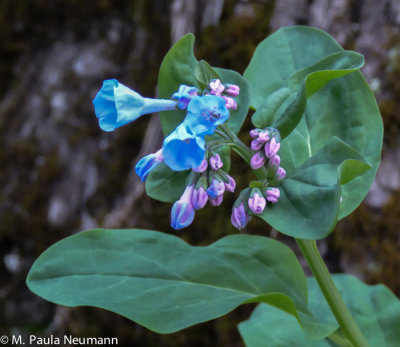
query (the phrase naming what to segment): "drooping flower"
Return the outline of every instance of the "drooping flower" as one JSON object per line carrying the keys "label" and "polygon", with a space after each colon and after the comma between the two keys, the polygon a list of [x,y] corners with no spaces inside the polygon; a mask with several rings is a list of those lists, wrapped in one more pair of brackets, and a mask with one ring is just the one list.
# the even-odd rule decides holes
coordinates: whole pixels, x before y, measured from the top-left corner
{"label": "drooping flower", "polygon": [[192,98],[196,97],[198,95],[197,93],[197,89],[194,87],[192,87],[184,85],[180,85],[180,86],[177,92],[172,95],[172,98],[178,100],[178,104],[176,105],[181,109],[186,109],[188,105]]}
{"label": "drooping flower", "polygon": [[102,87],[93,100],[96,115],[99,120],[99,125],[102,130],[107,131],[112,131],[119,127],[135,120],[143,115],[156,112],[176,109],[177,101],[160,99],[145,98],[114,79],[105,80]]}
{"label": "drooping flower", "polygon": [[163,161],[162,148],[155,153],[150,154],[146,156],[139,160],[135,167],[136,174],[142,179],[140,180],[145,181],[147,177],[151,170],[153,170],[159,163]]}
{"label": "drooping flower", "polygon": [[178,201],[175,202],[172,208],[171,213],[171,227],[177,230],[184,228],[190,225],[194,219],[195,211],[194,207],[192,203],[192,194],[194,186],[190,185],[191,186],[187,186],[184,192]]}
{"label": "drooping flower", "polygon": [[248,200],[248,205],[251,211],[255,214],[261,214],[265,208],[266,206],[266,201],[261,192],[258,188],[254,188],[251,192],[250,196]]}
{"label": "drooping flower", "polygon": [[165,164],[175,171],[182,171],[199,167],[203,162],[205,155],[205,141],[204,137],[198,136],[190,132],[184,123],[181,123],[164,141],[162,150]]}
{"label": "drooping flower", "polygon": [[194,134],[198,136],[212,135],[215,131],[216,127],[229,119],[229,110],[225,106],[225,101],[220,97],[212,95],[206,95],[204,96],[199,96],[192,99],[188,105],[187,110],[188,112],[184,122],[191,131]]}

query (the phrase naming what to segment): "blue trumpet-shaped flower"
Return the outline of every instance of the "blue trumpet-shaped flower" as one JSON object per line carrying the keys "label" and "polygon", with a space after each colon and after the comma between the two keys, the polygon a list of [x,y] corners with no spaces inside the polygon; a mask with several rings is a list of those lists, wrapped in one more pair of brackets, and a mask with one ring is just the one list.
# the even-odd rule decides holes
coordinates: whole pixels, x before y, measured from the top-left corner
{"label": "blue trumpet-shaped flower", "polygon": [[201,165],[205,156],[205,137],[197,136],[190,131],[183,121],[164,141],[162,151],[165,164],[175,171],[181,171],[193,168],[196,168]]}
{"label": "blue trumpet-shaped flower", "polygon": [[225,106],[226,103],[224,99],[218,96],[209,95],[194,97],[187,106],[188,113],[184,121],[184,122],[190,129],[193,133],[199,136],[212,135],[215,131],[216,127],[229,119],[229,110]]}
{"label": "blue trumpet-shaped flower", "polygon": [[109,80],[105,80],[102,87],[93,100],[96,115],[99,120],[99,125],[102,130],[107,131],[112,131],[119,127],[135,120],[143,115],[156,112],[176,109],[178,101],[169,100],[145,98],[117,81],[118,80],[113,79]]}
{"label": "blue trumpet-shaped flower", "polygon": [[145,181],[148,175],[159,163],[163,161],[162,148],[155,153],[150,154],[146,156],[139,160],[135,167],[136,174],[142,179],[140,180]]}

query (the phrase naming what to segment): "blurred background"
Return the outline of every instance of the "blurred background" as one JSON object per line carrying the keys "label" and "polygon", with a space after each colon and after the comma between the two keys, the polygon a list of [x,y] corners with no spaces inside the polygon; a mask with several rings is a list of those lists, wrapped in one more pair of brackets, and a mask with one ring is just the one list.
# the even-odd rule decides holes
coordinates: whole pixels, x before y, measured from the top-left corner
{"label": "blurred background", "polygon": [[[243,346],[236,328],[237,323],[248,318],[254,306],[246,305],[222,318],[169,335],[158,335],[112,313],[92,308],[67,308],[48,303],[31,293],[25,285],[25,278],[34,260],[53,243],[76,232],[98,226],[118,228],[140,227],[177,234],[193,245],[206,245],[226,235],[238,232],[230,224],[230,214],[234,196],[225,194],[225,202],[217,209],[206,208],[198,212],[192,227],[176,232],[169,227],[171,205],[153,201],[144,194],[144,186],[132,170],[138,159],[160,147],[162,136],[157,115],[143,117],[131,125],[112,133],[104,133],[99,129],[91,101],[105,79],[115,78],[147,97],[155,97],[158,71],[162,58],[174,42],[187,32],[196,33],[195,55],[215,66],[233,69],[241,73],[247,65],[257,44],[268,35],[283,26],[297,24],[315,26],[327,31],[347,49],[355,50],[365,55],[366,65],[362,70],[376,95],[384,121],[385,131],[382,163],[370,192],[361,206],[350,216],[339,223],[334,233],[319,245],[331,271],[352,273],[368,283],[384,282],[396,295],[400,295],[400,52],[400,2],[396,0],[267,0],[263,1],[215,0],[96,0],[90,1],[66,0],[0,0],[0,333],[21,334],[118,337],[119,345],[140,346]],[[231,175],[237,177],[240,189],[249,178],[242,175],[246,166],[235,156]],[[254,218],[244,232],[253,234],[266,234],[265,224]],[[291,245],[290,240],[273,235]],[[252,128],[247,121],[244,130]]]}

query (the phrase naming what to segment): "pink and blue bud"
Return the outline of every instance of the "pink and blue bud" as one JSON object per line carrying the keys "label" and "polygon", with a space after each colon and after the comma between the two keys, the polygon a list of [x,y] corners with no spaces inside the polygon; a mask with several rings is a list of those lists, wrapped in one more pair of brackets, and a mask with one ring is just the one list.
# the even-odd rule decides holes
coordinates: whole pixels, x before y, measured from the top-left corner
{"label": "pink and blue bud", "polygon": [[280,156],[276,154],[269,159],[268,165],[268,169],[272,171],[274,173],[278,170],[280,163]]}
{"label": "pink and blue bud", "polygon": [[264,145],[265,144],[257,139],[253,139],[255,140],[252,140],[251,145],[251,150],[256,151],[260,150]]}
{"label": "pink and blue bud", "polygon": [[231,176],[227,174],[228,179],[228,183],[225,182],[225,190],[230,192],[234,192],[236,188],[236,184],[235,180]]}
{"label": "pink and blue bud", "polygon": [[112,131],[119,127],[124,125],[137,119],[142,115],[162,111],[175,110],[177,106],[177,101],[159,99],[145,98],[114,79],[105,80],[102,87],[96,95],[93,101],[96,115],[99,121],[100,128],[105,131]]}
{"label": "pink and blue bud", "polygon": [[190,225],[194,219],[195,211],[192,201],[192,195],[194,187],[195,186],[191,185],[187,186],[184,192],[179,200],[175,202],[172,208],[171,213],[171,227],[177,230],[184,228]]}
{"label": "pink and blue bud", "polygon": [[225,192],[225,184],[224,182],[217,179],[218,178],[213,178],[207,190],[207,194],[211,197],[210,198],[216,199],[215,198],[221,195]]}
{"label": "pink and blue bud", "polygon": [[226,104],[227,105],[225,105],[227,109],[237,110],[235,109],[237,109],[237,105],[236,101],[232,98],[224,96],[221,97],[225,100]]}
{"label": "pink and blue bud", "polygon": [[200,188],[196,188],[193,190],[192,197],[192,201],[193,207],[197,210],[203,208],[206,204],[208,200],[208,195],[206,190],[205,190],[203,186],[198,187]]}
{"label": "pink and blue bud", "polygon": [[249,209],[255,214],[261,214],[264,210],[266,206],[266,201],[261,192],[258,188],[254,188],[251,192],[248,202]]}
{"label": "pink and blue bud", "polygon": [[274,187],[272,188],[267,188],[266,193],[266,200],[272,203],[277,203],[280,196],[280,191],[278,188]]}
{"label": "pink and blue bud", "polygon": [[192,87],[184,85],[180,85],[180,86],[177,92],[176,92],[172,95],[172,99],[174,99],[178,100],[178,105],[177,103],[178,108],[183,109],[181,110],[186,109],[191,100],[198,95],[196,87]]}
{"label": "pink and blue bud", "polygon": [[199,173],[205,172],[208,166],[208,163],[206,159],[203,159],[203,160],[199,166],[192,169],[194,172]]}
{"label": "pink and blue bud", "polygon": [[163,159],[162,148],[155,153],[150,154],[146,156],[139,160],[135,167],[136,174],[142,179],[140,180],[145,181],[148,175],[159,163],[163,161]]}
{"label": "pink and blue bud", "polygon": [[237,206],[233,206],[231,218],[231,222],[233,226],[240,230],[244,228],[248,223],[250,219],[249,215],[247,214],[246,209],[243,202],[240,202]]}
{"label": "pink and blue bud", "polygon": [[211,205],[215,207],[219,206],[222,203],[223,199],[223,195],[219,195],[214,198],[210,198],[209,200]]}

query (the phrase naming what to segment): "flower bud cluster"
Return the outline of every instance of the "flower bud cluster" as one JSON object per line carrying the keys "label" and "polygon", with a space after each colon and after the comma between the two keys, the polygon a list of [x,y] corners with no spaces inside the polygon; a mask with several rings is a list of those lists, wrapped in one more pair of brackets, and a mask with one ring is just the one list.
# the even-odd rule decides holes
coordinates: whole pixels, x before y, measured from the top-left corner
{"label": "flower bud cluster", "polygon": [[264,187],[263,188],[261,184],[260,187],[252,188],[247,188],[242,191],[239,197],[236,201],[233,206],[231,218],[232,225],[239,229],[239,230],[245,227],[251,218],[251,214],[258,215],[262,213],[265,209],[268,202],[273,203],[273,204],[277,202],[280,196],[280,190],[275,187]]}
{"label": "flower bud cluster", "polygon": [[181,229],[191,224],[194,218],[195,211],[204,207],[209,201],[212,206],[219,206],[223,200],[223,195],[225,191],[233,192],[237,186],[235,180],[222,169],[223,163],[218,154],[214,154],[209,157],[208,162],[205,158],[198,168],[193,169],[189,177],[186,189],[179,200],[174,203],[171,213],[171,226],[175,229]]}
{"label": "flower bud cluster", "polygon": [[228,109],[232,109],[233,110],[237,109],[237,104],[233,97],[237,97],[239,95],[240,91],[240,90],[239,86],[231,84],[222,84],[220,80],[219,79],[215,79],[210,82],[209,87],[209,93],[212,95],[218,96],[222,97],[225,101],[226,103],[225,107]]}
{"label": "flower bud cluster", "polygon": [[251,159],[251,167],[254,169],[258,169],[267,164],[268,172],[268,177],[271,181],[280,182],[285,178],[286,172],[280,165],[280,156],[277,154],[280,148],[280,136],[278,130],[271,128],[263,129],[254,129],[250,131],[250,134],[253,139],[251,143],[251,149],[255,152]]}

